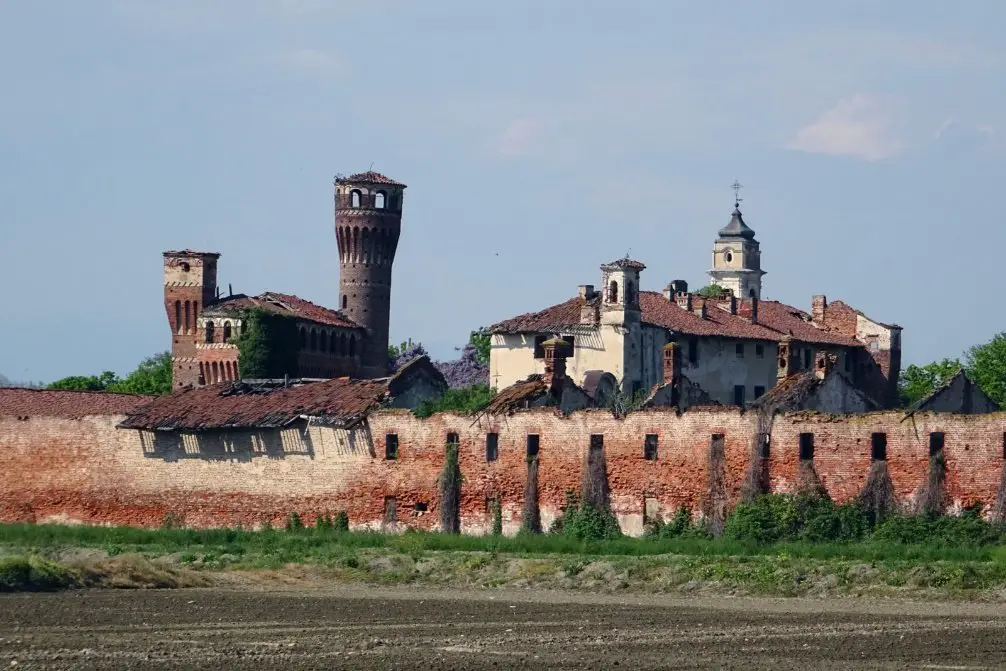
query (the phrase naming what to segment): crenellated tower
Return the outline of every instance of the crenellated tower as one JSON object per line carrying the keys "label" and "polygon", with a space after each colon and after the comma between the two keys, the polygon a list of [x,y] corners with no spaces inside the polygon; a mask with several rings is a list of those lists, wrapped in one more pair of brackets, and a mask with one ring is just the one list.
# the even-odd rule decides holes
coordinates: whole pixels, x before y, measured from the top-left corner
{"label": "crenellated tower", "polygon": [[202,310],[217,299],[217,268],[219,253],[182,250],[178,251],[167,251],[163,253],[164,304],[172,336],[173,388],[177,389],[189,385],[197,385],[199,381],[199,369],[196,352],[196,345],[200,337],[198,318]]}
{"label": "crenellated tower", "polygon": [[340,257],[340,287],[339,308],[346,316],[367,329],[368,336],[361,360],[360,377],[378,377],[386,375],[389,334],[392,269],[401,229],[402,205],[405,185],[372,170],[347,177],[337,177],[335,181],[335,229]]}

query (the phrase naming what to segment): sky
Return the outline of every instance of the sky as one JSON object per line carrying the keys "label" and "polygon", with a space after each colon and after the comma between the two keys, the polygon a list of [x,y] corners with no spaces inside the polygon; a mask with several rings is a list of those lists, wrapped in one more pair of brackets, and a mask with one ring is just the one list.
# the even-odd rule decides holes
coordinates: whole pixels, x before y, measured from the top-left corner
{"label": "sky", "polygon": [[335,307],[339,276],[333,221],[333,175],[373,169],[408,184],[392,291],[391,340],[420,340],[436,358],[452,358],[472,329],[570,298],[579,284],[599,284],[600,265],[627,254],[645,263],[642,288],[660,290],[673,278],[704,286],[716,232],[731,219],[734,179],[741,182],[744,216],[762,244],[763,295],[809,311],[813,294],[844,300],[877,321],[902,325],[905,364],[952,357],[1006,329],[997,301],[1006,246],[999,181],[1006,165],[1006,45],[1000,40],[1006,6],[1001,0],[857,2],[615,0],[510,0],[504,3],[463,0],[90,0],[0,1],[0,279],[0,372],[11,379],[40,381],[110,370],[126,375],[143,358],[170,347],[170,335],[162,301],[162,250],[190,248],[220,252],[220,285],[245,293],[280,290]]}

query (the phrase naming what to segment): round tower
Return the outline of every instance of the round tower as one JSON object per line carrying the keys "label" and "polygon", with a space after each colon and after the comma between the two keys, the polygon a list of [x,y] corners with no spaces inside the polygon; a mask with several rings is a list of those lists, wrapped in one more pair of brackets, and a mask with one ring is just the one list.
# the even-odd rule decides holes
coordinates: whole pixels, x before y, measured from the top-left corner
{"label": "round tower", "polygon": [[339,308],[350,319],[367,329],[368,335],[361,353],[360,377],[381,377],[387,374],[392,269],[401,229],[402,204],[405,185],[372,170],[347,177],[338,176],[335,180],[335,229],[340,257],[340,285]]}

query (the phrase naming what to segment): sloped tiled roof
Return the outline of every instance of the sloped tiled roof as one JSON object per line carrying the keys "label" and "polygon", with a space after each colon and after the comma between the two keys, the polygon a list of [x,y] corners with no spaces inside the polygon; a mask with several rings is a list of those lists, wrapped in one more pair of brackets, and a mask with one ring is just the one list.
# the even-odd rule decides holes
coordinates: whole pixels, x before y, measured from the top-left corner
{"label": "sloped tiled roof", "polygon": [[342,177],[336,180],[336,183],[354,183],[377,184],[383,184],[403,187],[407,186],[382,174],[372,170],[354,174],[347,177]]}
{"label": "sloped tiled roof", "polygon": [[363,328],[340,312],[319,306],[298,296],[274,292],[266,292],[257,296],[248,296],[240,294],[224,298],[204,309],[202,314],[210,316],[234,314],[246,309],[256,307],[324,325],[348,328]]}
{"label": "sloped tiled roof", "polygon": [[138,407],[153,400],[155,397],[127,394],[91,391],[77,391],[13,388],[0,388],[0,417],[31,417],[35,416],[77,419],[88,416],[121,415],[131,413]]}
{"label": "sloped tiled roof", "polygon": [[[693,296],[693,305],[697,307],[706,300],[706,319],[684,309],[657,292],[640,291],[639,299],[643,322],[687,335],[710,336],[777,341],[788,334],[795,340],[809,343],[861,347],[862,343],[848,336],[818,328],[812,322],[809,314],[798,309],[775,301],[759,300],[757,324],[753,324],[742,316],[729,314],[726,301]],[[522,333],[559,331],[562,326],[580,324],[580,309],[587,303],[586,299],[576,297],[537,312],[523,314],[488,327],[489,333]]]}

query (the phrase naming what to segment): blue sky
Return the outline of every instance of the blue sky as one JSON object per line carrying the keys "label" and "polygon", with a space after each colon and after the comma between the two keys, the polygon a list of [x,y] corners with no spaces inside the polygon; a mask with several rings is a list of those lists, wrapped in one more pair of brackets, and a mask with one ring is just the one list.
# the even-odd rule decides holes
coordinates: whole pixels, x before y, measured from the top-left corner
{"label": "blue sky", "polygon": [[407,183],[403,232],[394,271],[392,338],[422,340],[437,357],[451,357],[470,329],[569,298],[578,283],[598,283],[599,265],[628,253],[646,263],[643,287],[657,290],[676,277],[703,285],[715,232],[730,219],[733,180],[742,181],[745,218],[762,243],[765,296],[809,310],[813,293],[844,300],[876,319],[903,325],[906,363],[952,356],[1006,328],[998,303],[1005,236],[999,186],[1006,160],[1004,97],[1006,2],[750,2],[451,0],[343,2],[339,0],[50,0],[0,3],[0,268],[7,287],[0,299],[0,371],[13,379],[43,380],[110,369],[126,374],[142,357],[169,348],[169,334],[161,300],[161,250],[186,247],[220,251],[222,284],[243,292],[286,291],[334,307],[339,289],[331,185],[333,175],[373,168]]}

